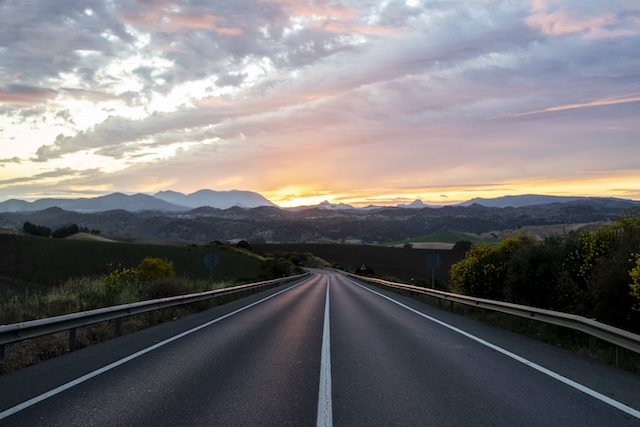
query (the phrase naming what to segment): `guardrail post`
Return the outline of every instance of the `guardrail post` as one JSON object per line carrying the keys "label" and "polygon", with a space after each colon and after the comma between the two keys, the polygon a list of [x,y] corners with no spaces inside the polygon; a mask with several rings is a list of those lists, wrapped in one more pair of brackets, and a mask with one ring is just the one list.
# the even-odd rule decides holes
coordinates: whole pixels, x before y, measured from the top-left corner
{"label": "guardrail post", "polygon": [[597,350],[597,340],[595,336],[589,335],[589,351],[592,356],[595,355],[595,354]]}
{"label": "guardrail post", "polygon": [[544,341],[545,335],[545,324],[541,322],[539,322],[539,339],[540,341]]}
{"label": "guardrail post", "polygon": [[513,327],[513,316],[512,316],[508,314],[506,316],[506,323],[507,329],[510,333],[512,331]]}
{"label": "guardrail post", "polygon": [[621,347],[616,345],[616,366],[622,368],[624,368],[625,365],[624,348]]}
{"label": "guardrail post", "polygon": [[2,344],[0,346],[0,375],[2,375],[3,371],[3,362],[4,356],[5,346],[6,345]]}
{"label": "guardrail post", "polygon": [[454,302],[450,300],[450,311],[453,312],[454,312]]}
{"label": "guardrail post", "polygon": [[153,318],[154,316],[153,311],[149,311],[148,314],[148,326],[152,326],[153,322]]}
{"label": "guardrail post", "polygon": [[117,337],[121,336],[121,318],[117,318],[116,320],[115,318],[115,333]]}
{"label": "guardrail post", "polygon": [[487,314],[486,309],[482,308],[481,311],[481,320],[482,322],[486,322]]}
{"label": "guardrail post", "polygon": [[69,352],[72,352],[76,350],[76,328],[71,328],[69,331]]}
{"label": "guardrail post", "polygon": [[464,316],[467,317],[468,317],[468,307],[465,303],[463,310],[464,310]]}

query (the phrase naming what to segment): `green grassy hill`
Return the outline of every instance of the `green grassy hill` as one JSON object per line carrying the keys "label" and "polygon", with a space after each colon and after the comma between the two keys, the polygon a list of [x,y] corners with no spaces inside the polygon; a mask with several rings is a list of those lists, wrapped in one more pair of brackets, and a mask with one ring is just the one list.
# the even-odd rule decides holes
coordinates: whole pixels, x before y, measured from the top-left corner
{"label": "green grassy hill", "polygon": [[46,238],[5,234],[0,234],[0,287],[21,288],[25,286],[53,286],[71,277],[94,276],[109,272],[109,266],[135,267],[146,257],[157,257],[172,263],[177,276],[193,279],[209,279],[209,269],[203,265],[204,253],[213,249],[221,259],[219,265],[213,269],[214,280],[232,281],[241,278],[255,277],[260,266],[260,260],[222,247],[204,246],[172,246],[126,243],[118,243],[84,240]]}
{"label": "green grassy hill", "polygon": [[387,243],[384,244],[384,246],[393,246],[405,243],[423,243],[427,242],[432,243],[447,243],[454,244],[460,241],[469,241],[475,244],[481,244],[488,241],[462,233],[448,233],[446,234],[435,234],[427,235],[407,240]]}

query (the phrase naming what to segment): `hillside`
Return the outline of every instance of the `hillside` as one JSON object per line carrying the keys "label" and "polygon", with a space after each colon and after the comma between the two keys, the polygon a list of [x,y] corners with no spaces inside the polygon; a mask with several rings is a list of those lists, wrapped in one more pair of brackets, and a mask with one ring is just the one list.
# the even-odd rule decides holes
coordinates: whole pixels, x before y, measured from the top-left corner
{"label": "hillside", "polygon": [[[623,210],[616,202],[612,205],[594,202],[590,205],[573,202],[556,203],[516,208],[492,208],[479,205],[413,209],[395,208],[328,210],[318,208],[290,211],[271,206],[265,206],[249,209],[237,207],[222,209],[203,207],[183,212],[167,212],[153,211],[131,212],[124,210],[84,213],[65,210],[55,207],[33,212],[0,212],[0,226],[21,229],[25,221],[55,229],[73,224],[93,230],[100,230],[103,236],[134,239],[179,240],[194,242],[233,242],[244,239],[252,243],[375,243],[402,242],[428,235],[469,233],[479,236],[489,233],[486,238],[498,239],[496,231],[517,230],[521,227],[540,227],[565,224],[564,231],[569,232],[574,224],[582,224],[617,219]],[[629,203],[627,210],[635,205]]]}
{"label": "hillside", "polygon": [[220,256],[220,263],[214,270],[214,280],[231,280],[255,277],[260,266],[260,260],[224,248],[208,246],[170,246],[143,244],[117,243],[87,240],[59,239],[4,234],[0,234],[0,290],[32,288],[42,286],[53,286],[71,277],[92,276],[107,273],[110,266],[136,267],[145,257],[156,257],[172,262],[177,276],[198,279],[208,279],[209,271],[203,264],[204,253],[212,249]]}

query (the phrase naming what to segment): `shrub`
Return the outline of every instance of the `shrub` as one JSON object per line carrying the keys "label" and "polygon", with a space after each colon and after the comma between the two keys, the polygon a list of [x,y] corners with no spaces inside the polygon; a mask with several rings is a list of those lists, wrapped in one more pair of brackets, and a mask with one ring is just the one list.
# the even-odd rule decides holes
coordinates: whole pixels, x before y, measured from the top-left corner
{"label": "shrub", "polygon": [[137,276],[139,280],[147,282],[148,281],[152,281],[164,278],[170,278],[175,276],[175,273],[171,264],[166,262],[159,258],[153,258],[147,257],[139,264],[137,271]]}
{"label": "shrub", "polygon": [[563,269],[563,260],[566,256],[564,243],[558,236],[552,236],[539,243],[524,247],[512,256],[507,265],[507,269],[504,292],[504,296],[507,301],[519,304],[548,308],[558,310],[562,309],[576,298],[568,292],[572,289],[565,286],[558,286]]}
{"label": "shrub", "polygon": [[107,300],[110,304],[115,304],[120,303],[124,295],[126,295],[125,299],[133,297],[135,300],[138,293],[138,273],[136,269],[132,268],[124,268],[120,265],[116,269],[111,271],[108,275],[104,276],[102,282],[105,292]]}
{"label": "shrub", "polygon": [[146,297],[150,299],[154,299],[174,296],[188,294],[194,291],[194,287],[189,283],[186,280],[174,277],[163,277],[155,280],[148,285],[146,292]]}
{"label": "shrub", "polygon": [[236,244],[236,248],[239,249],[247,250],[248,251],[252,251],[252,249],[250,245],[247,241],[243,240],[241,240]]}
{"label": "shrub", "polygon": [[516,237],[507,238],[495,247],[486,244],[471,246],[464,259],[452,266],[450,270],[451,282],[455,292],[481,297],[495,299],[502,299],[507,270],[507,263],[519,249],[534,245],[536,240],[520,232]]}
{"label": "shrub", "polygon": [[284,258],[266,258],[261,265],[258,275],[258,280],[266,280],[285,277],[290,275],[291,271],[290,267],[292,262]]}
{"label": "shrub", "polygon": [[631,280],[630,289],[631,290],[630,295],[634,300],[634,304],[633,309],[640,312],[640,254],[635,253],[630,260],[633,264],[635,257],[635,265],[629,272]]}

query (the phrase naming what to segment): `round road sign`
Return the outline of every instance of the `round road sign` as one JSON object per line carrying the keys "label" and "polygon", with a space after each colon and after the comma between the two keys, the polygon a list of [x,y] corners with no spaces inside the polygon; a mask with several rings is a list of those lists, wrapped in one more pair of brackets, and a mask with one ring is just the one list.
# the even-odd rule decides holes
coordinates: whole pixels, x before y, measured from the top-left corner
{"label": "round road sign", "polygon": [[212,251],[208,251],[204,256],[203,263],[204,261],[205,266],[209,267],[210,268],[217,266],[219,262],[219,258],[217,254]]}
{"label": "round road sign", "polygon": [[436,268],[441,265],[442,260],[441,255],[434,251],[430,253],[425,257],[427,266],[431,268]]}

